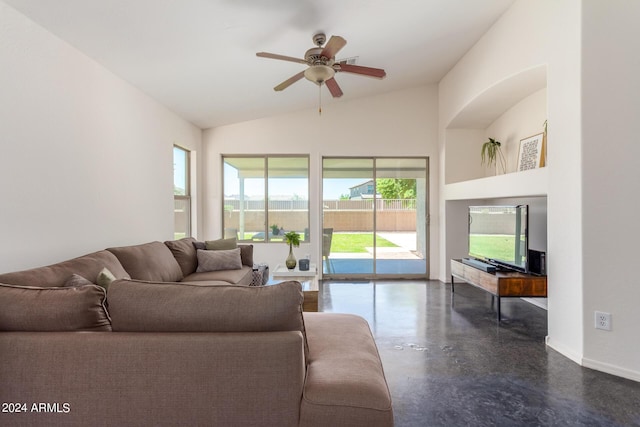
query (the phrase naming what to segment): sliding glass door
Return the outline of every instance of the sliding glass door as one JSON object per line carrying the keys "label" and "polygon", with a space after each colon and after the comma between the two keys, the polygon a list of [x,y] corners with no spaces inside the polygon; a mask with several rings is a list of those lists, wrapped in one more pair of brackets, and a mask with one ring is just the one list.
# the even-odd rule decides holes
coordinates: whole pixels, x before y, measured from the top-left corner
{"label": "sliding glass door", "polygon": [[427,211],[428,191],[428,158],[323,158],[323,275],[327,278],[351,279],[356,278],[425,278],[428,273],[427,251],[428,247]]}
{"label": "sliding glass door", "polygon": [[350,158],[324,158],[323,163],[323,275],[350,275],[371,276],[374,272],[374,218],[373,214],[374,206],[373,200],[374,188],[374,159]]}
{"label": "sliding glass door", "polygon": [[376,190],[379,197],[376,204],[376,262],[376,273],[380,275],[409,276],[414,275],[426,275],[427,233],[427,164],[425,158],[376,158]]}

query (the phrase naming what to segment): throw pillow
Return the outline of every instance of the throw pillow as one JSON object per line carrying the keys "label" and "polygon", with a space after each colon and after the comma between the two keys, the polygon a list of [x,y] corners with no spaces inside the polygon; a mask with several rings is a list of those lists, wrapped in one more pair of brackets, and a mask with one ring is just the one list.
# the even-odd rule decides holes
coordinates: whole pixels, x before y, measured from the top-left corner
{"label": "throw pillow", "polygon": [[238,270],[242,268],[242,262],[240,252],[240,248],[229,250],[197,250],[198,266],[196,272],[204,272],[224,270]]}
{"label": "throw pillow", "polygon": [[21,286],[0,284],[0,331],[30,331],[34,332],[55,331],[111,331],[111,322],[105,305],[106,295],[106,290],[94,284],[76,287],[43,287]]}
{"label": "throw pillow", "polygon": [[165,245],[169,248],[180,267],[184,276],[187,276],[195,271],[197,267],[197,263],[196,248],[194,247],[195,239],[191,237],[187,237],[179,240],[171,241],[164,241]]}
{"label": "throw pillow", "polygon": [[96,284],[100,286],[106,290],[111,283],[115,280],[116,280],[115,276],[112,274],[110,270],[105,267],[99,272],[97,277],[96,280]]}
{"label": "throw pillow", "polygon": [[[237,238],[229,238],[227,239],[218,239],[220,240],[202,242],[196,241],[192,242],[193,247],[197,250],[225,250],[234,249],[237,247],[241,249],[241,254],[242,264],[246,266],[253,267],[253,245],[249,244],[237,244]],[[185,273],[185,277],[189,274]]]}
{"label": "throw pillow", "polygon": [[238,245],[241,251],[241,256],[242,264],[246,266],[253,267],[254,264],[253,259],[253,245]]}
{"label": "throw pillow", "polygon": [[205,241],[206,249],[209,250],[228,250],[237,248],[237,240],[234,236],[233,238],[221,239],[210,241]]}
{"label": "throw pillow", "polygon": [[85,278],[80,275],[76,274],[74,274],[68,278],[65,282],[64,287],[76,287],[90,285],[94,285],[94,283]]}

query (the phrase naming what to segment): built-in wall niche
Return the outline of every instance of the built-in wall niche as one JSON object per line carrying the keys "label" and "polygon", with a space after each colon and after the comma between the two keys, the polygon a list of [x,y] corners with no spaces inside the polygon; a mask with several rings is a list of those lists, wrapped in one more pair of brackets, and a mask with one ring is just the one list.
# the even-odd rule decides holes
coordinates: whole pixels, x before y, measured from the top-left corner
{"label": "built-in wall niche", "polygon": [[[452,184],[516,172],[517,160],[520,140],[542,132],[547,117],[546,82],[546,65],[529,69],[505,79],[488,88],[470,101],[451,121],[445,129],[445,184]],[[490,167],[481,164],[481,149],[483,144],[490,137],[502,142],[501,148],[506,160],[506,167],[504,171],[499,162],[496,166]],[[537,195],[539,189],[530,189],[520,193],[506,194],[515,196],[524,195]]]}
{"label": "built-in wall niche", "polygon": [[[488,204],[530,204],[534,217],[532,221],[532,249],[546,251],[546,203],[548,191],[548,167],[544,167],[515,173],[520,140],[544,131],[544,123],[547,118],[547,65],[539,65],[522,71],[497,82],[474,96],[470,95],[467,103],[444,128],[444,185],[441,192],[444,202],[444,213],[445,241],[443,250],[444,258],[441,267],[447,278],[450,274],[449,260],[463,257],[468,254],[467,230],[468,206]],[[506,173],[481,166],[481,146],[490,136],[505,144],[504,153],[507,159]],[[553,160],[548,158],[548,165]]]}
{"label": "built-in wall niche", "polygon": [[[528,228],[529,248],[547,253],[547,196],[537,197],[514,197],[479,199],[455,200],[449,200],[445,202],[446,218],[446,275],[450,277],[450,271],[449,260],[463,258],[468,256],[468,212],[469,206],[489,205],[493,206],[504,205],[521,205],[525,204],[529,206]],[[547,298],[522,298],[528,302],[547,310]]]}

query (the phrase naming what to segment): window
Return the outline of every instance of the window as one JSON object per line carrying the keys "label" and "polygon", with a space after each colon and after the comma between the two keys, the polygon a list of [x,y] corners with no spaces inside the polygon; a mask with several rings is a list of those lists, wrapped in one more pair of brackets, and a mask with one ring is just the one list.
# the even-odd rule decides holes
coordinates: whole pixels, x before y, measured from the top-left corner
{"label": "window", "polygon": [[177,239],[183,238],[191,235],[191,215],[190,178],[190,151],[174,145],[173,151],[174,165],[174,238]]}
{"label": "window", "polygon": [[283,240],[283,234],[289,231],[295,231],[301,234],[301,240],[309,241],[309,156],[223,156],[223,192],[224,196],[223,211],[224,238],[235,237],[239,240],[268,242]]}

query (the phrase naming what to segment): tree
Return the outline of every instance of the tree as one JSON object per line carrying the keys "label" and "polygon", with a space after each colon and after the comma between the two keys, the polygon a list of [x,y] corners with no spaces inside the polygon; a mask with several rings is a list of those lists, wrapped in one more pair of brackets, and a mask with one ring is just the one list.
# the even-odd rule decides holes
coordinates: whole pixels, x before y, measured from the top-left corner
{"label": "tree", "polygon": [[341,200],[349,200],[350,198],[349,194],[341,194],[339,198]]}
{"label": "tree", "polygon": [[376,187],[377,193],[381,194],[383,199],[415,199],[417,193],[416,188],[416,180],[414,179],[379,178],[376,182]]}

